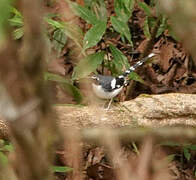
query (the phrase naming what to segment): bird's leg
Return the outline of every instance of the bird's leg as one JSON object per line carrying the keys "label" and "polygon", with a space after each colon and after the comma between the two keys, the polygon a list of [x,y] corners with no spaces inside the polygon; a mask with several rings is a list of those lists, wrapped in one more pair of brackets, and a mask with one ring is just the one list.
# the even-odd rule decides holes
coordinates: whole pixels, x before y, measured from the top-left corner
{"label": "bird's leg", "polygon": [[109,110],[112,102],[113,100],[113,98],[111,98],[108,104],[108,108],[107,106],[106,110]]}

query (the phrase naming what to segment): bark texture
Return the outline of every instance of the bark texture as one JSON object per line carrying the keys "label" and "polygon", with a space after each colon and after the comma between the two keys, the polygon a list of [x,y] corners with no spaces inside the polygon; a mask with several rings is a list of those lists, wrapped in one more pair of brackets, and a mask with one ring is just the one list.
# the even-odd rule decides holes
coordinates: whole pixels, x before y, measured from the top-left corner
{"label": "bark texture", "polygon": [[[59,123],[63,131],[66,128],[73,127],[78,129],[85,128],[110,127],[110,128],[130,126],[139,126],[137,125],[152,127],[158,127],[176,125],[185,125],[196,126],[196,95],[192,94],[178,94],[170,93],[172,94],[152,95],[141,95],[135,99],[118,104],[114,104],[117,106],[112,106],[108,112],[101,107],[89,106],[82,107],[74,106],[55,106],[54,109],[58,116],[57,123]],[[8,131],[6,125],[1,117],[0,126],[2,136],[6,137]]]}

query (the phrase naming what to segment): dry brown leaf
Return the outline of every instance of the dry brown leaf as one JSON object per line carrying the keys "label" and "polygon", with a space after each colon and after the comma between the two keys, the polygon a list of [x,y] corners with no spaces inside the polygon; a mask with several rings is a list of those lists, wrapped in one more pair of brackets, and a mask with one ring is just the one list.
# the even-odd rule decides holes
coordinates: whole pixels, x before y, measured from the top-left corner
{"label": "dry brown leaf", "polygon": [[65,73],[64,62],[64,58],[58,58],[60,59],[55,59],[51,60],[49,64],[48,65],[48,71],[55,74],[63,75],[64,77]]}
{"label": "dry brown leaf", "polygon": [[159,53],[160,58],[160,62],[159,60],[160,66],[163,72],[167,72],[171,64],[170,64],[171,62],[170,61],[173,57],[173,47],[174,49],[173,45],[174,46],[172,42],[171,44],[171,42],[162,40],[159,50],[160,50],[160,55]]}

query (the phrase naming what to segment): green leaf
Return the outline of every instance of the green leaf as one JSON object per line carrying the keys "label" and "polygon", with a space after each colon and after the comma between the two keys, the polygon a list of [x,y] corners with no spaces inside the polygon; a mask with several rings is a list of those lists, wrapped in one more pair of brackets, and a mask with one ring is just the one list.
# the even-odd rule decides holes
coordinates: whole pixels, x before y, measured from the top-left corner
{"label": "green leaf", "polygon": [[97,17],[100,21],[104,21],[106,24],[107,20],[107,9],[105,3],[105,1],[103,0],[95,0],[97,1],[92,1],[92,5],[91,7],[92,9],[95,13]]}
{"label": "green leaf", "polygon": [[69,167],[63,166],[52,166],[51,168],[54,173],[64,173],[72,171],[73,169]]}
{"label": "green leaf", "polygon": [[134,2],[136,1],[132,0],[115,0],[114,3],[114,7],[116,15],[118,18],[120,20],[126,23],[127,23],[132,14],[133,9],[134,5]]}
{"label": "green leaf", "polygon": [[5,141],[6,140],[0,139],[0,147],[4,145]]}
{"label": "green leaf", "polygon": [[160,26],[159,26],[156,36],[157,39],[167,28],[167,18],[163,17],[162,17]]}
{"label": "green leaf", "polygon": [[90,73],[95,71],[97,67],[101,64],[104,58],[104,52],[100,52],[93,54],[89,55],[83,59],[81,60],[80,61],[74,69],[73,75],[72,78],[73,80],[83,78],[89,75]]}
{"label": "green leaf", "polygon": [[156,19],[152,17],[146,17],[148,18],[148,22],[149,28],[154,28],[156,24]]}
{"label": "green leaf", "polygon": [[180,146],[180,144],[175,142],[169,141],[164,142],[160,143],[160,145],[165,146],[176,147]]}
{"label": "green leaf", "polygon": [[55,49],[59,52],[61,52],[61,51],[64,47],[67,41],[67,37],[63,30],[59,29],[58,28],[55,32],[54,30],[53,37],[53,44]]}
{"label": "green leaf", "polygon": [[140,155],[140,153],[137,146],[135,142],[132,142],[133,149],[136,154],[139,155]]}
{"label": "green leaf", "polygon": [[8,163],[8,158],[7,157],[4,153],[0,151],[0,164],[5,165]]}
{"label": "green leaf", "polygon": [[189,161],[191,157],[191,152],[190,154],[189,149],[185,148],[183,148],[183,152],[186,159]]}
{"label": "green leaf", "polygon": [[144,22],[144,28],[143,26],[144,35],[145,35],[148,40],[149,38],[150,40],[151,36],[148,23],[148,18],[147,16]]}
{"label": "green leaf", "polygon": [[71,95],[73,96],[77,103],[81,103],[83,98],[82,99],[82,95],[79,90],[79,89],[74,86],[67,80],[63,77],[59,75],[51,73],[45,72],[44,75],[44,79],[47,80],[58,82],[61,87],[65,90]]}
{"label": "green leaf", "polygon": [[12,18],[8,19],[8,21],[10,25],[10,26],[17,27],[13,32],[12,35],[13,33],[13,38],[16,40],[21,38],[24,34],[24,30],[23,27],[24,23],[22,14],[16,9],[17,8],[12,7],[10,8],[10,12],[14,14],[14,16]]}
{"label": "green leaf", "polygon": [[186,145],[185,148],[187,148],[191,150],[196,150],[196,145],[190,144],[192,145]]}
{"label": "green leaf", "polygon": [[63,22],[61,22],[54,20],[50,18],[45,18],[45,21],[54,28],[57,29],[64,29],[64,25]]}
{"label": "green leaf", "polygon": [[8,144],[3,147],[5,151],[12,152],[14,151],[14,148],[12,144],[10,144],[12,143]]}
{"label": "green leaf", "polygon": [[56,21],[52,19],[48,18],[45,18],[45,21],[54,28],[57,29],[62,29],[65,34],[70,38],[81,48],[82,48],[82,44],[83,34],[81,29],[76,25],[72,24],[68,22],[62,22]]}
{"label": "green leaf", "polygon": [[123,0],[121,1],[125,4],[124,5],[129,12],[130,13],[132,13],[134,7],[135,1],[136,0]]}
{"label": "green leaf", "polygon": [[20,17],[14,16],[13,18],[9,19],[8,20],[10,25],[13,26],[19,27],[23,26],[24,23],[22,18]]}
{"label": "green leaf", "polygon": [[105,32],[106,28],[106,23],[104,21],[100,21],[100,22],[93,26],[85,35],[83,43],[83,48],[84,50],[91,47],[95,46],[101,39]]}
{"label": "green leaf", "polygon": [[24,34],[24,30],[23,27],[22,27],[15,29],[13,32],[13,38],[16,40],[22,38]]}
{"label": "green leaf", "polygon": [[126,37],[126,38],[133,47],[133,44],[131,38],[131,34],[128,26],[127,23],[124,22],[118,19],[116,19],[118,18],[113,16],[110,18],[113,28],[114,26],[114,29],[122,35]]}
{"label": "green leaf", "polygon": [[74,24],[67,22],[66,24],[64,21],[64,31],[69,38],[70,38],[82,49],[83,33],[80,27]]}
{"label": "green leaf", "polygon": [[171,154],[167,156],[166,155],[166,159],[168,163],[172,162],[176,156],[176,154]]}
{"label": "green leaf", "polygon": [[21,11],[19,11],[15,8],[14,7],[10,7],[10,12],[19,17],[23,18],[22,14],[19,12]]}
{"label": "green leaf", "polygon": [[11,0],[1,0],[0,5],[0,41],[5,39],[6,30],[5,32],[5,30],[9,15],[10,15],[10,6],[12,2]]}
{"label": "green leaf", "polygon": [[49,13],[45,16],[48,18],[60,18],[61,17],[60,14],[54,13]]}
{"label": "green leaf", "polygon": [[85,7],[91,8],[90,7],[92,6],[92,2],[94,1],[90,0],[84,0]]}
{"label": "green leaf", "polygon": [[147,16],[151,16],[151,10],[149,6],[144,2],[138,2],[139,7],[141,7],[143,9]]}
{"label": "green leaf", "polygon": [[4,145],[4,146],[0,148],[0,151],[4,151],[13,152],[14,148],[12,144],[6,144],[8,145]]}
{"label": "green leaf", "polygon": [[128,77],[133,80],[141,83],[144,83],[144,80],[135,72],[131,72],[129,76]]}
{"label": "green leaf", "polygon": [[85,7],[83,7],[80,5],[76,3],[72,2],[70,2],[70,4],[76,14],[77,15],[79,16],[87,22],[87,23],[95,25],[98,21],[99,23],[99,21],[96,16],[92,11]]}
{"label": "green leaf", "polygon": [[115,66],[118,71],[119,74],[122,73],[123,68],[124,69],[128,69],[130,65],[129,64],[126,56],[117,48],[112,45],[109,46],[112,56],[114,57],[113,63],[114,61]]}

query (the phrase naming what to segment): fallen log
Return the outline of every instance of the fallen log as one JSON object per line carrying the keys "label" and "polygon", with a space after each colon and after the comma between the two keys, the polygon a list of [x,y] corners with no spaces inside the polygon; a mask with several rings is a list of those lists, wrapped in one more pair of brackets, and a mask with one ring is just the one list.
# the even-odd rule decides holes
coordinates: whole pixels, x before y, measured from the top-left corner
{"label": "fallen log", "polygon": [[[196,126],[196,95],[192,94],[186,94],[172,93],[170,94],[152,95],[148,95],[144,94],[132,100],[120,103],[114,106],[108,111],[104,110],[102,107],[92,106],[78,106],[74,105],[70,106],[66,105],[54,106],[54,110],[58,116],[57,120],[56,120],[63,132],[67,128],[73,127],[77,129],[90,128],[95,128],[106,127],[111,128],[128,127],[134,127],[143,126],[153,128],[159,128],[165,126],[183,125],[184,126]],[[6,125],[4,120],[0,117],[0,133],[1,137],[8,137],[8,129]],[[184,132],[182,136],[186,136]],[[179,130],[178,135],[180,136]]]}

